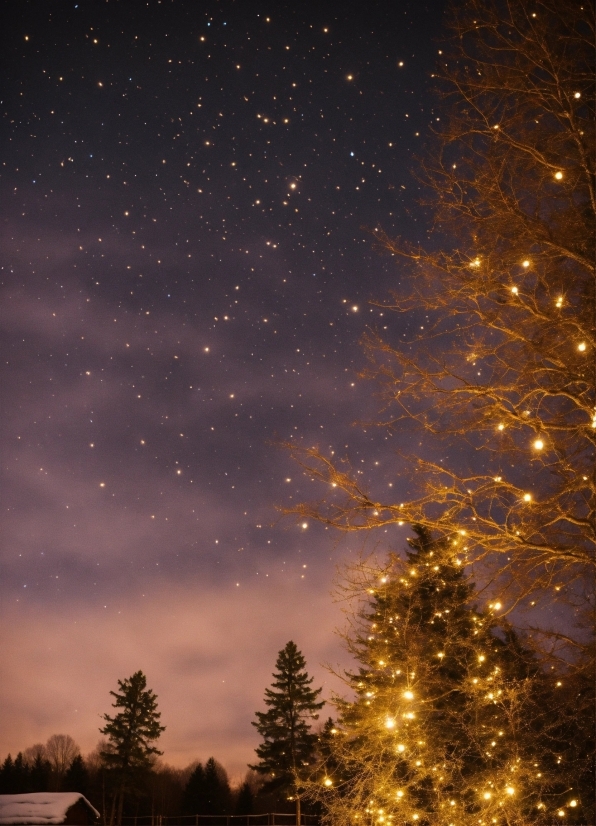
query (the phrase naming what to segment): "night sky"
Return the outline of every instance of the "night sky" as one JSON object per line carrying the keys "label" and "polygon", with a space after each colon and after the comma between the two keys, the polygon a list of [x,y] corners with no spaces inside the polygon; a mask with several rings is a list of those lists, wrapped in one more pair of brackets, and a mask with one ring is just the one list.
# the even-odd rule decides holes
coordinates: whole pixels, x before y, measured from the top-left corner
{"label": "night sky", "polygon": [[[280,649],[293,638],[327,697],[334,684],[322,664],[347,662],[334,631],[343,618],[330,596],[335,567],[355,557],[364,537],[343,539],[315,525],[280,521],[275,507],[319,494],[275,443],[290,439],[335,450],[397,497],[406,480],[384,432],[353,426],[378,410],[372,388],[355,377],[363,362],[359,339],[368,325],[384,327],[396,339],[409,333],[400,317],[388,318],[369,305],[401,280],[396,262],[375,253],[367,226],[423,242],[429,227],[412,170],[437,118],[431,75],[440,45],[443,2],[207,2],[20,2],[4,3],[12,18],[3,28],[2,237],[2,497],[0,759],[60,732],[72,735],[85,752],[94,748],[117,681],[142,668],[162,710],[164,760],[178,766],[213,755],[237,778],[251,759],[259,736],[251,725]],[[403,548],[407,528],[397,529],[378,548]]]}

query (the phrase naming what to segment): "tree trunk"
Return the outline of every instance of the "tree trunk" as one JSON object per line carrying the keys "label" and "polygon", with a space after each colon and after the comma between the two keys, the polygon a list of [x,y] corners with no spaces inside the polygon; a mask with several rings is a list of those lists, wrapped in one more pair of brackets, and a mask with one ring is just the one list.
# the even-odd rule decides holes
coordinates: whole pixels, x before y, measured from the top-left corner
{"label": "tree trunk", "polygon": [[298,794],[296,794],[296,826],[301,826],[301,803],[300,798]]}

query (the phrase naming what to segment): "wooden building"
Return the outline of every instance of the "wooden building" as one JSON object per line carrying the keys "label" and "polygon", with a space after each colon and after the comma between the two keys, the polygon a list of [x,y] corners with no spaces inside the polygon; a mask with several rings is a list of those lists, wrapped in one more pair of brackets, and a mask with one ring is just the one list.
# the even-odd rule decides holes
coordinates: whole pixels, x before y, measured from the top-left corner
{"label": "wooden building", "polygon": [[58,826],[62,824],[66,826],[91,826],[99,821],[100,814],[83,795],[74,792],[60,793],[41,792],[39,793],[0,795],[0,826]]}

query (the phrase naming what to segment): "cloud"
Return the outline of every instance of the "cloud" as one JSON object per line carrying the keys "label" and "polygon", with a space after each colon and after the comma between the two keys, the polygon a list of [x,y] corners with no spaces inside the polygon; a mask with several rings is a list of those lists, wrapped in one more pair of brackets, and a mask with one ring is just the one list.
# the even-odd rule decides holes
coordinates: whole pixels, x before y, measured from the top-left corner
{"label": "cloud", "polygon": [[222,588],[150,585],[143,594],[119,600],[118,608],[90,606],[82,594],[79,600],[37,611],[34,606],[12,604],[4,608],[3,672],[0,684],[0,754],[14,753],[57,732],[70,733],[86,752],[94,747],[98,739],[103,713],[111,712],[109,691],[117,689],[117,681],[142,668],[156,694],[166,730],[160,742],[165,760],[179,766],[214,755],[237,777],[242,775],[260,738],[250,723],[256,710],[261,709],[264,690],[270,683],[277,652],[292,638],[306,655],[308,672],[315,676],[315,686],[323,685],[326,698],[339,683],[323,669],[322,663],[342,657],[333,629],[341,621],[339,611],[320,587],[314,592],[311,583],[280,574],[262,582]]}

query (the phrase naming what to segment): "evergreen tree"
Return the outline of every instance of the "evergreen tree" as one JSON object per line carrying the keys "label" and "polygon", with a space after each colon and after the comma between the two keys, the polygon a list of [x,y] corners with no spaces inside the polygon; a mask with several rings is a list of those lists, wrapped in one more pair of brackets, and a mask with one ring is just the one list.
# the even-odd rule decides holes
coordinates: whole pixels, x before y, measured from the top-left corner
{"label": "evergreen tree", "polygon": [[265,791],[273,790],[288,793],[295,798],[297,822],[300,823],[300,798],[301,780],[306,768],[313,761],[317,737],[311,730],[311,721],[318,719],[318,711],[324,706],[324,701],[317,701],[322,689],[310,689],[313,679],[305,670],[305,659],[292,640],[279,652],[272,687],[265,690],[265,704],[269,707],[267,712],[256,712],[257,721],[252,723],[263,738],[263,743],[255,750],[261,762],[251,767],[269,778],[264,787]]}
{"label": "evergreen tree", "polygon": [[205,807],[205,770],[200,762],[193,771],[188,780],[184,790],[183,801],[183,810],[186,815],[203,814]]}
{"label": "evergreen tree", "polygon": [[204,814],[219,815],[228,814],[230,806],[230,788],[227,774],[221,765],[212,757],[206,761],[204,772],[204,799],[205,803],[204,810]]}
{"label": "evergreen tree", "polygon": [[234,810],[234,815],[239,816],[253,814],[254,808],[254,796],[250,785],[246,780],[239,788],[236,798]]}
{"label": "evergreen tree", "polygon": [[49,761],[43,758],[42,754],[38,752],[30,768],[28,788],[30,792],[45,792],[49,790],[51,771],[51,765]]}
{"label": "evergreen tree", "polygon": [[12,794],[21,794],[29,791],[30,777],[30,772],[29,767],[25,761],[22,752],[19,752],[14,762],[12,770]]}
{"label": "evergreen tree", "polygon": [[14,766],[14,762],[10,754],[8,754],[0,769],[0,794],[8,794],[12,793],[12,787]]}
{"label": "evergreen tree", "polygon": [[471,606],[475,588],[467,578],[454,544],[444,540],[434,542],[426,530],[418,527],[405,561],[392,554],[384,569],[364,564],[351,571],[345,587],[349,594],[366,599],[346,637],[349,649],[359,663],[359,671],[345,675],[356,700],[338,700],[339,717],[326,739],[322,763],[308,786],[308,797],[324,803],[330,821],[341,826],[360,821],[401,822],[429,826],[496,824],[503,826],[550,822],[554,812],[565,810],[566,822],[586,823],[579,798],[570,794],[560,752],[558,762],[552,760],[557,745],[549,741],[556,729],[549,717],[556,682],[539,669],[533,657],[511,630],[498,630],[494,614],[498,606],[483,614]]}
{"label": "evergreen tree", "polygon": [[79,753],[73,759],[65,774],[62,786],[63,791],[68,792],[79,792],[87,798],[89,791],[89,773],[82,757]]}
{"label": "evergreen tree", "polygon": [[104,764],[115,778],[116,786],[110,818],[110,826],[115,822],[120,826],[121,822],[125,795],[137,787],[141,777],[151,766],[154,757],[162,753],[152,743],[157,740],[165,729],[159,722],[161,715],[157,710],[157,698],[153,691],[146,688],[147,683],[146,678],[142,671],[137,671],[130,678],[118,681],[120,692],[111,692],[116,701],[111,705],[122,710],[112,717],[104,713],[106,725],[99,731],[109,737],[108,746],[100,753]]}

